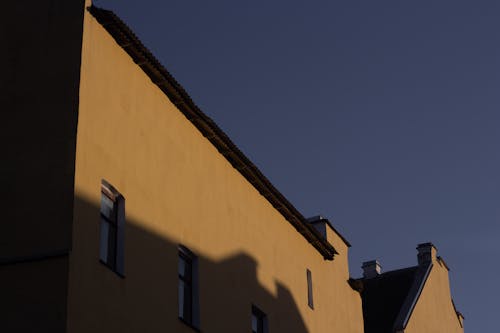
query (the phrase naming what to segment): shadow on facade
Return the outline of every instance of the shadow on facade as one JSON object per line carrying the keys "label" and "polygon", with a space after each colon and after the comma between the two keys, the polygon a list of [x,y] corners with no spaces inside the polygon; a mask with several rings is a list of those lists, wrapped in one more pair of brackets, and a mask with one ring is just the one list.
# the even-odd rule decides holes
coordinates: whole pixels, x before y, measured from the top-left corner
{"label": "shadow on facade", "polygon": [[[97,331],[104,328],[113,330],[127,328],[129,332],[139,329],[143,332],[173,331],[188,332],[178,318],[178,248],[179,244],[165,237],[159,236],[139,226],[147,223],[127,218],[125,230],[125,277],[121,278],[99,262],[99,207],[81,198],[75,197],[73,248],[70,255],[70,273],[68,315],[70,332]],[[200,311],[200,331],[205,332],[251,332],[251,306],[255,305],[267,314],[270,332],[304,333],[308,331],[292,293],[283,283],[275,281],[275,291],[271,292],[262,286],[257,277],[258,262],[250,254],[238,252],[221,260],[214,261],[193,248],[199,262]],[[219,242],[224,242],[224,232],[220,230]],[[304,276],[304,293],[307,290]]]}

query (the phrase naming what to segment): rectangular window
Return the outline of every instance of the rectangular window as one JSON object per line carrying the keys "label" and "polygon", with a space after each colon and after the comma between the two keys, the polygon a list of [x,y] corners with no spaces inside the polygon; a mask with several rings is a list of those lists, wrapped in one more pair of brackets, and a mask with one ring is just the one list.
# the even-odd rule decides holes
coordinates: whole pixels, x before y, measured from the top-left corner
{"label": "rectangular window", "polygon": [[251,321],[252,333],[266,333],[268,332],[267,323],[267,317],[264,312],[261,311],[261,310],[254,306],[252,306],[252,314]]}
{"label": "rectangular window", "polygon": [[310,270],[308,269],[306,270],[307,280],[307,284],[308,302],[308,306],[312,309],[314,309],[313,297],[312,280],[312,275]]}
{"label": "rectangular window", "polygon": [[100,228],[100,261],[120,275],[124,277],[124,235],[125,213],[125,201],[123,197],[116,189],[104,180],[102,180],[101,187]]}
{"label": "rectangular window", "polygon": [[190,250],[183,246],[179,246],[178,271],[178,314],[180,319],[187,324],[196,328],[199,328],[199,312],[198,289],[198,262],[196,257]]}

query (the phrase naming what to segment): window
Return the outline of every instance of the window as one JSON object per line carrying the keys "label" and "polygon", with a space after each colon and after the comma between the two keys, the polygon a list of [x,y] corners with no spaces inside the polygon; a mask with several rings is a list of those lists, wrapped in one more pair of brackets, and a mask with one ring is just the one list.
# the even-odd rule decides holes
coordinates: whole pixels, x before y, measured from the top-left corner
{"label": "window", "polygon": [[178,308],[179,312],[178,314],[180,319],[187,324],[196,328],[199,328],[199,312],[198,289],[198,262],[196,256],[188,249],[180,244],[179,248],[178,269]]}
{"label": "window", "polygon": [[268,332],[267,325],[267,317],[264,312],[261,311],[261,310],[254,306],[252,306],[252,315],[251,319],[252,333],[266,333]]}
{"label": "window", "polygon": [[101,187],[100,228],[100,261],[120,275],[124,277],[124,235],[125,213],[125,201],[123,197],[116,189],[104,180],[102,180]]}
{"label": "window", "polygon": [[311,272],[308,268],[306,271],[307,280],[307,284],[308,302],[308,306],[312,309],[314,309],[313,296],[312,281],[312,277]]}

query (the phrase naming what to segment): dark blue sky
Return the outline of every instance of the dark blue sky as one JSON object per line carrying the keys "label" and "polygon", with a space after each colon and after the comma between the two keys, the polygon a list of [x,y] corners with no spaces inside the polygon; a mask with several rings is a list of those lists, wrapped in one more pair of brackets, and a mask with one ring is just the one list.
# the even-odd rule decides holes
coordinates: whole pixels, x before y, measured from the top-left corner
{"label": "dark blue sky", "polygon": [[94,4],[112,9],[121,16],[186,89],[203,111],[213,118],[274,184],[306,216],[321,214],[329,218],[353,245],[350,258],[351,274],[358,278],[362,261],[378,258],[386,270],[416,265],[416,244],[432,240],[451,269],[450,275],[455,304],[465,315],[467,332],[496,332],[500,293],[497,288],[500,272],[500,177],[499,128],[500,122],[500,1],[372,1],[210,1],[95,0]]}

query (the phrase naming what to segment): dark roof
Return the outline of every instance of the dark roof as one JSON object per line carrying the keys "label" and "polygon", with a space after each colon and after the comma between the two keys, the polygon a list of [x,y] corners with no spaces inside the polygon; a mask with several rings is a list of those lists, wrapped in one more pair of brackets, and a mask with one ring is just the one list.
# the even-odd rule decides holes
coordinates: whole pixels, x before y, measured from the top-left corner
{"label": "dark roof", "polygon": [[260,171],[238,148],[220,128],[205,114],[198,108],[184,89],[141,42],[127,25],[115,14],[111,11],[92,6],[87,9],[129,55],[133,60],[167,96],[170,100],[186,117],[250,183],[279,211],[292,226],[328,260],[332,260],[337,253],[334,247],[326,241],[316,229],[307,223],[305,218],[271,183]]}
{"label": "dark roof", "polygon": [[361,292],[363,307],[364,325],[365,333],[386,333],[395,332],[404,329],[418,299],[432,266],[432,262],[421,265],[383,273],[376,277],[359,279],[362,283]]}
{"label": "dark roof", "polygon": [[370,279],[363,279],[363,288],[361,293],[363,304],[363,312],[365,329],[365,333],[387,333],[391,332],[396,319],[413,283],[417,267],[411,267],[409,268],[387,272]]}

